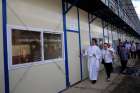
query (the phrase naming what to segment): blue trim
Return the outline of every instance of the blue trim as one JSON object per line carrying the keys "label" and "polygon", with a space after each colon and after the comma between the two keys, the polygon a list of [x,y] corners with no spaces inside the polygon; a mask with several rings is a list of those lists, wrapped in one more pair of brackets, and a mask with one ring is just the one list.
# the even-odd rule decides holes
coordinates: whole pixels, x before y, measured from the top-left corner
{"label": "blue trim", "polygon": [[79,33],[79,31],[67,29],[68,32],[72,32]]}
{"label": "blue trim", "polygon": [[91,38],[92,40],[91,36],[91,32],[90,19],[90,14],[88,12],[88,18],[89,30],[89,34],[90,46],[92,43]]}
{"label": "blue trim", "polygon": [[9,76],[8,63],[8,56],[7,43],[7,5],[6,0],[2,0],[2,17],[3,21],[2,19],[3,27],[3,41],[4,55],[4,72],[5,86],[5,93],[9,93]]}
{"label": "blue trim", "polygon": [[68,51],[67,47],[68,49],[67,44],[67,36],[66,23],[66,19],[65,8],[65,4],[64,0],[62,0],[62,11],[63,19],[63,23],[64,37],[64,42],[65,56],[65,66],[66,80],[66,87],[69,87],[70,86],[69,77],[69,72],[68,59]]}
{"label": "blue trim", "polygon": [[81,81],[83,78],[83,69],[82,65],[83,67],[82,60],[82,54],[81,43],[81,39],[80,26],[80,19],[79,12],[79,8],[77,8],[77,12],[78,20],[78,25],[79,37],[79,42],[80,54],[80,65],[81,69],[80,67],[81,73]]}

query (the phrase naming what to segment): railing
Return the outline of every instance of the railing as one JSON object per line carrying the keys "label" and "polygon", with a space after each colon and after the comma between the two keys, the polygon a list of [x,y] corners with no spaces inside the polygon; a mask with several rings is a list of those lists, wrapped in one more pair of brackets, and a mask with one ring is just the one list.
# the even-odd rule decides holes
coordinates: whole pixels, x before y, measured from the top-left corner
{"label": "railing", "polygon": [[117,2],[113,0],[100,0],[106,5],[116,14],[125,22],[131,27],[135,30],[136,30],[136,28],[133,23],[134,22],[130,20],[132,19],[130,19],[125,11],[126,10],[124,10],[119,6],[118,2]]}

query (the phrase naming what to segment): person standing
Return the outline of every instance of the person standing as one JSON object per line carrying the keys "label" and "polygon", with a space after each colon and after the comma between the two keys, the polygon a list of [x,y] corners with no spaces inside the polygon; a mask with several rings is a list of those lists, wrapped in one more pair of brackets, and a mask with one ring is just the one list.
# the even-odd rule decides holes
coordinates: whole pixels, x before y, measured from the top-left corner
{"label": "person standing", "polygon": [[120,55],[121,65],[121,69],[120,73],[121,73],[125,70],[127,66],[129,53],[126,47],[123,45],[121,48]]}
{"label": "person standing", "polygon": [[131,57],[132,59],[136,59],[136,43],[135,45],[134,41],[132,41],[131,52]]}
{"label": "person standing", "polygon": [[113,58],[114,54],[113,56],[114,52],[111,48],[108,48],[108,44],[106,43],[104,43],[104,49],[102,51],[102,56],[104,61],[104,65],[107,77],[107,81],[110,81],[111,73],[113,70],[112,64],[113,62]]}
{"label": "person standing", "polygon": [[121,42],[119,42],[119,45],[117,47],[117,53],[120,59],[121,46],[122,48],[123,43]]}
{"label": "person standing", "polygon": [[124,45],[128,52],[128,57],[130,60],[131,54],[131,43],[126,40],[126,43]]}
{"label": "person standing", "polygon": [[89,78],[93,84],[95,84],[97,80],[99,71],[99,67],[101,56],[101,51],[99,47],[97,45],[97,40],[96,39],[92,39],[92,45],[88,47],[86,51],[85,50],[85,55],[89,56],[88,57],[88,64]]}
{"label": "person standing", "polygon": [[137,54],[139,60],[140,58],[140,43],[137,43]]}

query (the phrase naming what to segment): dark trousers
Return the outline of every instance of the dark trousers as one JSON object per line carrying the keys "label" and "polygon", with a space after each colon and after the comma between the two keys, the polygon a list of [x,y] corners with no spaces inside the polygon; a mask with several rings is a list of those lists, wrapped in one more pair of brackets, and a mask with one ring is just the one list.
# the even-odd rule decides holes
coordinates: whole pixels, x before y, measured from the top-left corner
{"label": "dark trousers", "polygon": [[127,66],[127,62],[129,61],[126,60],[121,60],[121,72],[120,70],[121,73],[125,70]]}
{"label": "dark trousers", "polygon": [[136,52],[131,51],[131,58],[136,59]]}
{"label": "dark trousers", "polygon": [[112,63],[104,63],[105,70],[107,75],[107,78],[110,78],[111,73],[113,70]]}
{"label": "dark trousers", "polygon": [[139,60],[140,58],[140,50],[137,50],[137,54]]}

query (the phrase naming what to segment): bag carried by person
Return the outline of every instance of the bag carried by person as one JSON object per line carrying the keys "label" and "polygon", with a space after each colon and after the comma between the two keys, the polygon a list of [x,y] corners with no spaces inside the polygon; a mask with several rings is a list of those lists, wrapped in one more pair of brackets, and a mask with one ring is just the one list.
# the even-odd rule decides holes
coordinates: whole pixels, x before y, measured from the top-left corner
{"label": "bag carried by person", "polygon": [[105,60],[103,58],[101,63],[104,64],[105,62]]}

